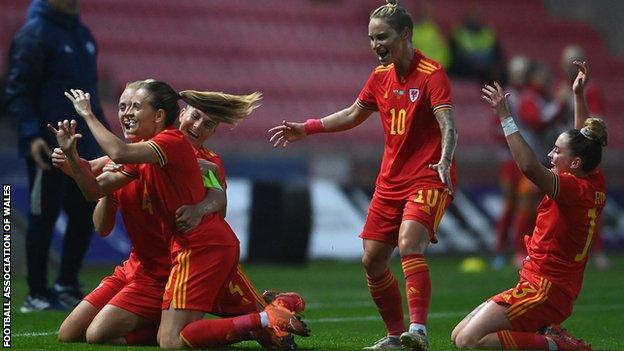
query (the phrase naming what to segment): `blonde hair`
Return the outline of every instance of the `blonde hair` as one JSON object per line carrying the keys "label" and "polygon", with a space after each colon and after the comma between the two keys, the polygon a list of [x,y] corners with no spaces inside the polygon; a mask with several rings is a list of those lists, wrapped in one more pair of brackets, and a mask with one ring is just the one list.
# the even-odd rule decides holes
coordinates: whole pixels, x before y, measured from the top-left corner
{"label": "blonde hair", "polygon": [[234,95],[221,92],[209,92],[190,90],[186,90],[179,93],[181,99],[189,105],[207,114],[213,119],[219,123],[236,124],[243,119],[251,114],[254,110],[260,106],[258,103],[262,98],[262,93],[257,92],[247,95]]}
{"label": "blonde hair", "polygon": [[607,146],[608,140],[608,134],[607,127],[604,121],[600,118],[589,118],[585,120],[584,125],[580,131],[587,139],[599,142],[602,147]]}
{"label": "blonde hair", "polygon": [[379,7],[371,12],[369,19],[378,18],[383,19],[397,32],[402,32],[406,27],[410,30],[413,30],[413,20],[411,16],[406,9],[398,5],[397,0],[386,0],[386,4]]}

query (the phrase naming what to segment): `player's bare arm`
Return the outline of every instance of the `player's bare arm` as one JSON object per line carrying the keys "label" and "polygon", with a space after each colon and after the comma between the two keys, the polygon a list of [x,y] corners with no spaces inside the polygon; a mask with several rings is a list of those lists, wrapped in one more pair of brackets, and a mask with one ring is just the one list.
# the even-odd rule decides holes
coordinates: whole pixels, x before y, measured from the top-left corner
{"label": "player's bare arm", "polygon": [[[555,187],[555,174],[541,164],[533,151],[517,129],[509,133],[506,129],[504,132],[509,147],[513,157],[521,172],[541,190],[546,194],[553,194]],[[490,106],[501,122],[505,123],[509,118],[513,118],[506,102],[507,95],[496,81],[493,86],[487,85],[482,89],[482,97]],[[511,122],[515,128],[515,124],[511,119]]]}
{"label": "player's bare arm", "polygon": [[434,165],[430,165],[431,168],[436,169],[442,182],[447,186],[449,193],[453,194],[453,186],[450,173],[451,165],[457,143],[457,138],[458,134],[454,123],[453,110],[448,108],[438,110],[434,113],[439,125],[441,133],[441,156],[439,162]]}
{"label": "player's bare arm", "polygon": [[[371,115],[373,111],[364,109],[355,103],[349,107],[322,118],[320,120],[324,132],[336,132],[350,129],[355,127],[363,122]],[[280,145],[284,147],[293,142],[301,139],[307,136],[305,125],[304,123],[289,122],[285,121],[280,125],[272,128],[268,132],[273,134],[268,141],[276,147]]]}
{"label": "player's bare arm", "polygon": [[97,234],[102,237],[108,236],[112,230],[115,224],[115,218],[116,212],[118,207],[113,195],[109,195],[99,199],[99,200],[94,210],[92,217],[94,228]]}
{"label": "player's bare arm", "polygon": [[588,76],[588,66],[586,62],[574,61],[573,63],[578,69],[578,73],[573,83],[572,89],[574,94],[574,129],[580,130],[583,126],[586,119],[590,117],[589,108],[585,96],[584,89]]}

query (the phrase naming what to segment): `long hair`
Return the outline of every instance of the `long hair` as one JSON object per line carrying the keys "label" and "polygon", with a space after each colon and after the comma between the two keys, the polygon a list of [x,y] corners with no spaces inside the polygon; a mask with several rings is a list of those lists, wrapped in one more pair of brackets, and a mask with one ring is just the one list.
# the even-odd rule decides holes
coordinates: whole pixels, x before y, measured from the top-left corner
{"label": "long hair", "polygon": [[250,115],[254,110],[260,106],[258,103],[262,98],[262,94],[258,91],[248,95],[234,95],[221,92],[209,92],[190,90],[180,92],[181,99],[189,105],[207,114],[213,119],[219,123],[236,124],[241,120]]}

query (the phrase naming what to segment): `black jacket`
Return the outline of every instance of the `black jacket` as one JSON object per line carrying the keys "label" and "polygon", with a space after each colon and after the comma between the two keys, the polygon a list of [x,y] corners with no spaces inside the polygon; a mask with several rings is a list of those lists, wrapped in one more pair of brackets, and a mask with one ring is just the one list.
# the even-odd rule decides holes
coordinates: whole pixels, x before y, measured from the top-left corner
{"label": "black jacket", "polygon": [[92,108],[96,116],[104,123],[97,90],[97,46],[91,33],[79,20],[77,15],[68,15],[54,9],[44,0],[34,0],[29,8],[26,22],[13,39],[10,47],[9,67],[5,89],[5,98],[8,116],[17,120],[19,149],[21,155],[26,156],[30,155],[30,142],[37,137],[42,137],[52,149],[57,145],[54,135],[45,127],[48,123],[55,126],[59,120],[75,118],[78,122],[77,132],[84,135],[77,145],[81,156],[89,159],[101,155],[100,149],[86,125],[76,113],[71,102],[62,94],[72,88],[78,88],[90,93]]}

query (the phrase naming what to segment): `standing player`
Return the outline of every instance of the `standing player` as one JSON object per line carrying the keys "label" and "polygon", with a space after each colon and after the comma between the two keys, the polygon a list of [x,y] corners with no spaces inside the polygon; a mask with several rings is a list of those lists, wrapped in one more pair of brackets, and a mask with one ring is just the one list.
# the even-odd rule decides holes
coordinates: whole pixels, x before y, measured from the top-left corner
{"label": "standing player", "polygon": [[[145,190],[141,199],[142,203],[158,214],[164,237],[169,243],[173,261],[163,300],[163,309],[158,336],[159,346],[167,348],[201,347],[217,347],[241,340],[250,332],[268,326],[281,333],[293,332],[302,335],[308,335],[305,325],[286,309],[275,305],[267,306],[263,312],[228,318],[212,320],[202,320],[204,313],[213,310],[219,292],[227,288],[226,284],[235,270],[239,252],[238,241],[229,226],[219,214],[215,213],[203,217],[197,227],[184,233],[177,228],[176,211],[183,205],[200,201],[205,193],[196,161],[194,149],[181,132],[170,127],[179,113],[178,100],[194,93],[189,91],[178,93],[165,83],[152,80],[139,89],[132,98],[132,107],[135,111],[133,118],[122,121],[128,133],[143,128],[150,131],[150,140],[127,144],[117,138],[95,119],[90,109],[89,94],[76,89],[66,93],[95,136],[100,145],[113,161],[125,164],[122,174],[106,172],[106,177],[96,178],[79,163],[75,145],[80,136],[74,133],[75,121],[59,122],[59,129],[56,133],[59,144],[67,156],[78,185],[89,200],[99,198],[135,180],[145,182]],[[215,107],[215,112],[226,118],[238,115],[248,115],[256,106],[259,94],[240,97],[223,108],[224,103],[233,96],[217,93],[198,93]],[[158,197],[167,201],[152,201]]]}
{"label": "standing player", "polygon": [[566,350],[592,350],[590,346],[572,336],[558,326],[570,316],[573,304],[580,291],[590,248],[600,227],[601,215],[606,199],[604,178],[598,166],[601,160],[602,148],[607,144],[607,130],[603,120],[596,118],[590,118],[583,90],[586,79],[587,65],[576,61],[579,71],[573,86],[575,94],[575,117],[574,128],[559,135],[552,150],[548,155],[553,166],[551,170],[542,165],[519,132],[508,109],[503,89],[495,82],[496,87],[485,85],[482,96],[499,117],[512,154],[522,172],[546,194],[539,206],[535,229],[527,245],[528,255],[520,272],[520,280],[516,286],[493,297],[476,308],[456,326],[451,335],[454,344],[460,348]]}
{"label": "standing player", "polygon": [[[435,232],[441,218],[451,201],[455,172],[453,157],[457,136],[454,124],[449,81],[446,74],[439,64],[425,57],[413,48],[411,41],[413,22],[409,13],[394,0],[388,0],[387,4],[376,9],[371,13],[368,29],[371,47],[382,65],[373,71],[355,103],[349,107],[320,119],[310,119],[303,123],[286,122],[271,129],[274,146],[285,146],[308,135],[321,132],[337,132],[354,128],[365,120],[375,111],[379,111],[385,134],[384,154],[373,198],[369,207],[366,223],[361,234],[364,252],[362,260],[367,276],[369,291],[387,328],[387,335],[366,350],[401,349],[403,344],[414,350],[428,350],[426,326],[431,290],[429,271],[424,252],[430,242],[437,243]],[[405,278],[410,318],[409,330],[405,331],[401,294],[396,280],[389,268],[392,251],[398,246]]]}

